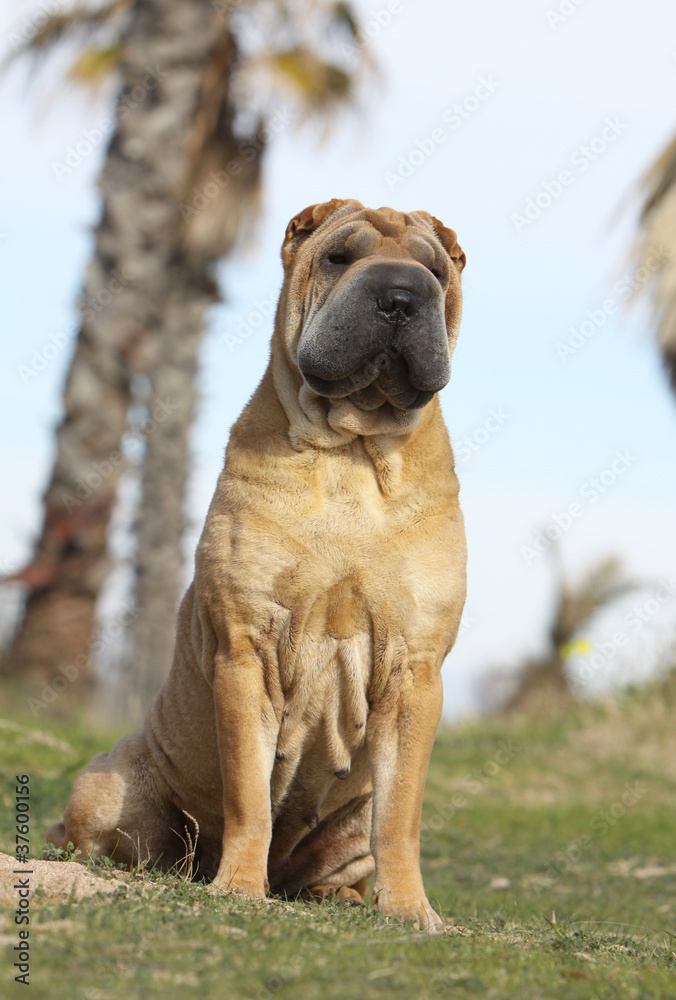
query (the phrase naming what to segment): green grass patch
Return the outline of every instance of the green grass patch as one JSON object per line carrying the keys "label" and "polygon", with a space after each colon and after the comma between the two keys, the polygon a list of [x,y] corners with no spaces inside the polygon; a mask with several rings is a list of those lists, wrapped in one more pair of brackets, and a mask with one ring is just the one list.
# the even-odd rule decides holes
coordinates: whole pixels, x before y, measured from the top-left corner
{"label": "green grass patch", "polygon": [[[199,998],[438,998],[642,1000],[676,998],[676,682],[672,678],[611,705],[577,706],[569,717],[555,721],[494,719],[441,729],[435,746],[424,804],[422,846],[423,874],[430,899],[449,922],[448,933],[432,938],[382,918],[369,908],[275,900],[253,903],[209,896],[203,887],[142,869],[128,874],[100,864],[96,870],[116,882],[115,894],[61,904],[38,896],[32,903],[30,997],[56,1000],[128,1000],[133,997]],[[97,750],[110,748],[115,734],[95,731],[84,722],[43,716],[36,720],[14,701],[0,722],[1,799],[0,848],[13,854],[14,775],[29,772],[33,805],[32,845],[37,855],[48,824],[61,815],[75,775]],[[2,996],[17,992],[11,968],[16,931],[10,915],[0,917]]]}

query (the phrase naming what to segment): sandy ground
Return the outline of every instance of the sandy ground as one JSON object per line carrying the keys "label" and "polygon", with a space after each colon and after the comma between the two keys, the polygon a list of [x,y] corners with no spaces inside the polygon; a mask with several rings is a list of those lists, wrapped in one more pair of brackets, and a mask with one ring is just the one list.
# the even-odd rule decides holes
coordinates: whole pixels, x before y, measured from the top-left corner
{"label": "sandy ground", "polygon": [[[18,902],[18,890],[14,887],[20,879],[29,879],[30,899],[34,896],[35,891],[40,887],[42,892],[55,899],[66,900],[72,896],[77,899],[94,895],[99,892],[109,893],[114,892],[118,885],[117,881],[102,878],[89,872],[80,864],[72,862],[59,862],[31,859],[25,864],[17,863],[14,857],[0,853],[0,907],[14,909]],[[22,874],[14,874],[21,869]]]}

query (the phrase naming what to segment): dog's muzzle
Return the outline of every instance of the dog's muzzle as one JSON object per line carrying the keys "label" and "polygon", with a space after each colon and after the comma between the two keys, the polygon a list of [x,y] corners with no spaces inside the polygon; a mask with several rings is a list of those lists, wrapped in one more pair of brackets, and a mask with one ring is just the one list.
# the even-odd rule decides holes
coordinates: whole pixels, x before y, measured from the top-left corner
{"label": "dog's muzzle", "polygon": [[319,394],[331,398],[349,397],[360,409],[374,410],[387,401],[400,410],[421,409],[450,379],[450,353],[446,328],[444,295],[439,282],[423,265],[414,262],[390,261],[373,262],[365,259],[352,265],[336,285],[302,333],[298,349],[298,366],[310,388]]}

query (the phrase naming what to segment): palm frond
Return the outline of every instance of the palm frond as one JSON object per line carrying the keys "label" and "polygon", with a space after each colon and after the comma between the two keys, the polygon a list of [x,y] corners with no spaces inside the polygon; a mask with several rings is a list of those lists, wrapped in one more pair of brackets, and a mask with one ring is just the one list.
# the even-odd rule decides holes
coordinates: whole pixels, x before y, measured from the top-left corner
{"label": "palm frond", "polygon": [[291,90],[301,106],[306,117],[317,115],[324,116],[352,99],[353,79],[351,75],[337,64],[327,61],[302,44],[294,48],[283,51],[266,53],[262,58],[270,70],[275,83]]}
{"label": "palm frond", "polygon": [[[50,54],[66,40],[78,41],[84,44],[92,42],[105,33],[108,37],[105,45],[95,46],[78,55],[71,69],[71,75],[80,79],[93,79],[78,69],[84,58],[84,69],[91,69],[95,61],[93,54],[99,52],[98,65],[101,69],[104,54],[108,54],[108,69],[113,68],[117,60],[112,61],[112,53],[118,49],[121,25],[131,6],[131,0],[111,0],[96,7],[78,5],[67,10],[48,15],[40,24],[36,24],[34,31],[6,57],[5,65],[27,55],[37,58],[43,58]],[[88,50],[90,55],[89,63],[85,57]]]}
{"label": "palm frond", "polygon": [[676,137],[660,155],[655,163],[646,174],[642,186],[649,192],[642,210],[642,219],[646,218],[654,208],[658,207],[661,202],[676,180]]}
{"label": "palm frond", "polygon": [[308,121],[322,124],[322,139],[340,110],[355,104],[358,86],[365,71],[375,68],[367,46],[362,38],[358,18],[352,3],[340,0],[257,0],[258,15],[243,8],[239,11],[234,30],[240,44],[241,60],[240,69],[234,82],[241,108],[249,107],[253,116],[267,117],[273,109],[271,102],[281,100],[292,107],[295,121],[300,125]]}
{"label": "palm frond", "polygon": [[636,583],[623,579],[620,561],[612,557],[604,560],[591,568],[577,584],[571,585],[564,576],[557,550],[550,550],[558,576],[558,585],[554,612],[548,632],[548,644],[540,655],[529,657],[519,668],[508,673],[495,671],[489,675],[488,684],[484,685],[484,700],[494,709],[499,706],[505,712],[537,715],[545,713],[562,711],[572,699],[572,690],[568,681],[564,662],[580,631],[600,608],[636,587]]}
{"label": "palm frond", "polygon": [[360,31],[357,18],[351,4],[340,0],[332,4],[330,14],[336,26],[343,29],[355,40],[360,39]]}
{"label": "palm frond", "polygon": [[621,563],[615,558],[611,557],[603,561],[589,571],[577,586],[571,586],[562,579],[559,585],[556,608],[549,632],[553,650],[559,650],[570,642],[583,625],[590,620],[594,613],[613,599],[633,588],[634,584],[622,580]]}
{"label": "palm frond", "polygon": [[122,52],[122,47],[119,43],[101,47],[93,47],[84,49],[71,66],[69,76],[74,79],[89,84],[95,84],[106,78],[117,69]]}
{"label": "palm frond", "polygon": [[666,148],[646,175],[642,184],[645,196],[641,214],[641,227],[634,250],[638,295],[651,298],[652,318],[657,330],[658,343],[670,378],[672,387],[676,392],[676,138]]}

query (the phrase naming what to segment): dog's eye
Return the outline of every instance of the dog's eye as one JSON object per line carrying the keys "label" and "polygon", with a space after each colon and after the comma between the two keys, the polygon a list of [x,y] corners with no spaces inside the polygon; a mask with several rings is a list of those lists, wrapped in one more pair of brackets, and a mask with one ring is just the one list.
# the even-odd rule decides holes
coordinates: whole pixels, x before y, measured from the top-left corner
{"label": "dog's eye", "polygon": [[439,269],[435,268],[431,268],[431,273],[439,282],[443,284],[443,277],[442,273]]}
{"label": "dog's eye", "polygon": [[328,262],[334,265],[341,265],[343,266],[349,264],[348,259],[345,254],[336,253],[338,254],[332,254],[327,257]]}

